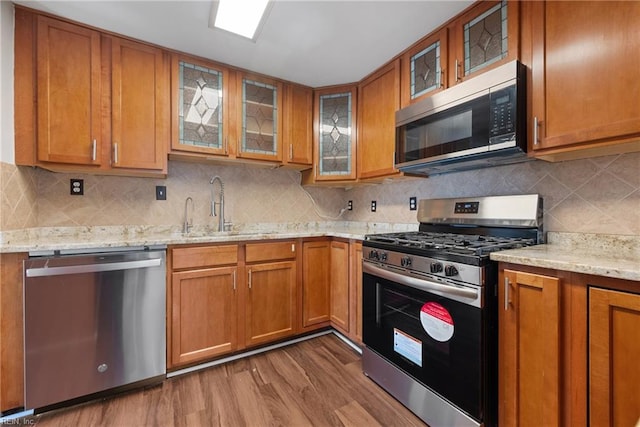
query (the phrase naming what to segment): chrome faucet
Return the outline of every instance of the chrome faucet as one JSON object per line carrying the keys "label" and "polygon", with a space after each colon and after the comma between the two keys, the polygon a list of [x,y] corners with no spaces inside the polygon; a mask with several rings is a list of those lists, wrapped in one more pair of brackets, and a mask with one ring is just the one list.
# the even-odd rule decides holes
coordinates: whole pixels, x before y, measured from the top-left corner
{"label": "chrome faucet", "polygon": [[194,203],[192,198],[191,197],[187,197],[185,201],[184,219],[183,228],[183,233],[185,234],[189,233],[189,232],[193,226],[193,219],[192,217],[190,222],[189,220],[188,213],[188,202],[191,201],[192,210],[192,214],[193,216],[194,207]]}
{"label": "chrome faucet", "polygon": [[[224,185],[220,176],[214,176],[209,183],[213,185],[217,181],[219,182],[220,186],[219,202],[215,202],[214,195],[214,189],[212,185],[211,193],[211,211],[210,216],[218,216],[218,231],[220,232],[224,231]],[[216,205],[219,205],[219,210],[216,214]]]}

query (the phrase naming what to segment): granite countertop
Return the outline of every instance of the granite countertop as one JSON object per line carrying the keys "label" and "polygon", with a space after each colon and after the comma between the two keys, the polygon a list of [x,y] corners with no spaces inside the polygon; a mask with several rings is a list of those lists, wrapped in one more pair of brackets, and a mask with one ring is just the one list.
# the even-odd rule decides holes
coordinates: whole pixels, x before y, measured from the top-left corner
{"label": "granite countertop", "polygon": [[33,252],[42,252],[56,250],[75,250],[103,248],[149,246],[156,245],[221,243],[229,242],[286,239],[323,236],[362,240],[366,234],[397,231],[417,230],[417,224],[396,224],[348,222],[290,223],[248,224],[234,227],[232,231],[218,232],[203,228],[194,230],[186,234],[182,233],[180,227],[166,226],[100,226],[35,228],[0,232],[0,253]]}
{"label": "granite countertop", "polygon": [[609,277],[634,281],[640,281],[640,236],[548,232],[547,237],[547,244],[496,252],[490,255],[492,260],[537,267],[561,270],[592,275]]}

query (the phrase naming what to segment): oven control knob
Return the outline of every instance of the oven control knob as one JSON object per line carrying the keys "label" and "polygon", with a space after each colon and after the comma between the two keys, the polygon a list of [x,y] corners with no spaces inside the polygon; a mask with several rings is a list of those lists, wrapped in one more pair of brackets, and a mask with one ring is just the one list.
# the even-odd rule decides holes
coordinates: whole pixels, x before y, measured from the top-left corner
{"label": "oven control knob", "polygon": [[441,263],[437,262],[434,262],[430,264],[430,272],[433,273],[438,273],[443,271],[443,266]]}
{"label": "oven control knob", "polygon": [[403,257],[401,260],[401,266],[403,267],[407,267],[411,266],[412,262],[411,258],[409,257]]}
{"label": "oven control knob", "polygon": [[381,252],[379,256],[379,260],[382,261],[387,261],[387,253],[385,252]]}
{"label": "oven control knob", "polygon": [[456,267],[452,265],[447,265],[444,270],[445,272],[445,276],[454,276],[458,274],[458,271]]}
{"label": "oven control knob", "polygon": [[377,251],[375,250],[371,250],[369,253],[369,259],[373,259],[377,260],[379,259],[379,255]]}

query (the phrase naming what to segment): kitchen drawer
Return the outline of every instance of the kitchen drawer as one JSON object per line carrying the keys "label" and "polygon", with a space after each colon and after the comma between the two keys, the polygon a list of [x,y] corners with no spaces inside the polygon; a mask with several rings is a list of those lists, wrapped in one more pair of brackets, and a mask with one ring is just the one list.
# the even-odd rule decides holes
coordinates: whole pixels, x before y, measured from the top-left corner
{"label": "kitchen drawer", "polygon": [[208,246],[181,248],[175,248],[172,252],[172,270],[218,266],[236,264],[238,259],[238,245],[219,245],[217,246]]}
{"label": "kitchen drawer", "polygon": [[296,257],[296,243],[292,241],[287,241],[283,242],[257,243],[246,244],[246,262],[248,263],[277,260],[292,259]]}

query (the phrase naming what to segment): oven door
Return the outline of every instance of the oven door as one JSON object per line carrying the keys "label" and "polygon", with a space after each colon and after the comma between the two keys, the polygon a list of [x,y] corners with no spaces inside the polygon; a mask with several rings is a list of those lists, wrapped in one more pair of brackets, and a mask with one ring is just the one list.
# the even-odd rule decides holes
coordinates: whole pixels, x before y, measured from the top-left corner
{"label": "oven door", "polygon": [[[373,272],[384,269],[364,261],[363,269],[363,341],[367,347],[428,388],[479,421],[483,419],[484,392],[483,387],[483,311],[481,307],[472,305],[472,298],[465,297],[462,288],[453,287],[450,295],[441,283],[424,281],[428,286],[433,285],[434,290],[430,291],[402,284],[401,274],[393,272],[377,274]],[[478,297],[474,300],[482,302],[481,288],[477,288]],[[413,285],[420,285],[420,280],[413,278]],[[398,280],[391,279],[398,275]]]}

